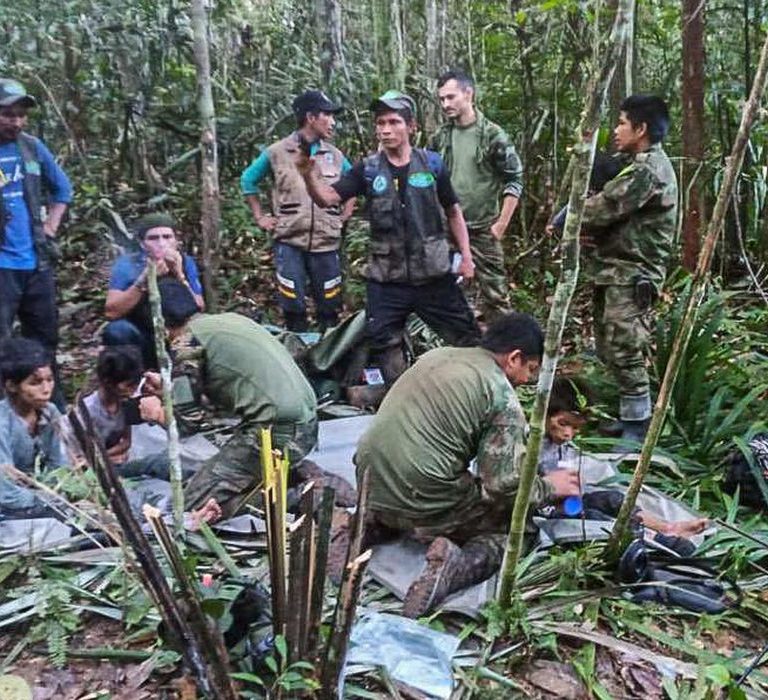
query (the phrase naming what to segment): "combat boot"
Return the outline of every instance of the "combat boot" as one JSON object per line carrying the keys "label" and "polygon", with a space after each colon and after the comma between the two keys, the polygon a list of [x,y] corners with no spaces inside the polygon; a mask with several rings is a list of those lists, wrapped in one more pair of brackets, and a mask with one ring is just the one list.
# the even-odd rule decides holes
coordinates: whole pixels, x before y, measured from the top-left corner
{"label": "combat boot", "polygon": [[432,543],[426,553],[426,565],[423,571],[413,582],[407,592],[404,600],[403,615],[410,618],[418,618],[438,606],[452,593],[489,578],[498,569],[501,560],[498,549],[490,544],[474,541],[461,548],[446,537],[438,537]]}

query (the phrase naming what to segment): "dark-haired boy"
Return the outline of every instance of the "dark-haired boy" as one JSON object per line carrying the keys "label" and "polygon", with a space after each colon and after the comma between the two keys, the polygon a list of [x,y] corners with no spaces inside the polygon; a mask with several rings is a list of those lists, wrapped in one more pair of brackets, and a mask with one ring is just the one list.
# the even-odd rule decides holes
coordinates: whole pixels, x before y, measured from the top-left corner
{"label": "dark-haired boy", "polygon": [[474,304],[486,323],[508,308],[508,284],[501,241],[508,228],[522,192],[522,164],[513,144],[504,130],[485,116],[476,106],[476,86],[471,76],[461,70],[451,70],[442,74],[437,80],[438,96],[443,113],[447,120],[435,135],[432,146],[443,158],[460,202],[467,224],[471,249],[476,267],[474,286],[476,290]]}
{"label": "dark-haired boy", "polygon": [[[490,325],[477,348],[440,348],[426,353],[395,382],[358,447],[355,457],[359,478],[366,469],[370,472],[366,545],[386,531],[408,531],[433,540],[426,556],[426,568],[409,589],[405,601],[404,613],[415,618],[441,602],[449,593],[490,577],[501,563],[506,532],[524,458],[527,422],[513,387],[527,382],[537,373],[543,350],[543,335],[537,322],[529,315],[514,313],[501,316]],[[579,493],[576,472],[561,471],[534,482],[533,501],[538,502]],[[469,468],[473,458],[478,462],[476,476]]]}
{"label": "dark-haired boy", "polygon": [[614,130],[614,144],[617,150],[631,157],[631,162],[597,194],[587,199],[582,223],[595,240],[595,279],[594,318],[597,353],[613,374],[619,390],[622,439],[626,442],[639,442],[644,438],[651,413],[650,388],[645,359],[649,352],[650,312],[663,284],[677,220],[677,182],[674,169],[661,144],[669,126],[668,110],[664,101],[656,96],[634,95],[622,101],[618,123]]}
{"label": "dark-haired boy", "polygon": [[[342,277],[339,252],[343,225],[352,213],[355,200],[349,200],[343,208],[336,204],[328,207],[318,207],[308,195],[304,181],[296,168],[295,157],[303,141],[308,144],[318,172],[324,182],[331,184],[352,167],[341,151],[329,142],[335,126],[335,115],[342,109],[320,90],[307,90],[295,98],[292,107],[297,124],[297,130],[264,150],[241,174],[241,188],[257,225],[272,235],[278,292],[277,297],[288,330],[302,332],[308,329],[305,297],[308,286],[315,301],[318,324],[322,330],[336,325],[342,305]],[[263,212],[258,196],[260,182],[270,174],[273,178],[273,216]]]}
{"label": "dark-haired boy", "polygon": [[479,330],[465,297],[451,272],[450,246],[443,220],[445,214],[449,231],[463,259],[457,274],[469,281],[475,274],[465,222],[448,173],[439,154],[429,150],[413,148],[409,140],[416,128],[416,104],[410,96],[392,89],[371,103],[380,150],[358,162],[333,185],[325,183],[304,153],[297,156],[297,166],[305,179],[310,196],[321,206],[333,206],[358,196],[366,197],[371,230],[367,265],[366,336],[373,362],[381,367],[386,383],[392,383],[405,367],[402,343],[406,320],[414,312],[447,342],[456,345],[473,345],[479,338]]}

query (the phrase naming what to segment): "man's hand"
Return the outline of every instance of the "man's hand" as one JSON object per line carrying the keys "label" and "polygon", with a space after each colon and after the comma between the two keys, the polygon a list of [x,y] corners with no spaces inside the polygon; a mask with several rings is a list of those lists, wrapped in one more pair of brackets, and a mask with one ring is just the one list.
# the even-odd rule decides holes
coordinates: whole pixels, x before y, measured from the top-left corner
{"label": "man's hand", "polygon": [[466,281],[474,278],[475,274],[475,267],[471,255],[467,256],[462,256],[462,260],[457,271],[457,275]]}
{"label": "man's hand", "polygon": [[121,464],[127,461],[128,457],[128,453],[131,446],[131,441],[130,436],[125,435],[120,438],[120,440],[106,451],[107,456],[112,463]]}
{"label": "man's hand", "polygon": [[50,220],[46,220],[43,224],[43,230],[46,236],[53,238],[56,236],[57,228]]}
{"label": "man's hand", "polygon": [[578,471],[565,469],[554,469],[542,478],[549,482],[553,490],[553,495],[557,498],[563,498],[580,494],[580,487]]}
{"label": "man's hand", "polygon": [[142,395],[147,396],[162,396],[162,377],[158,372],[146,371],[143,376],[144,382],[142,389]]}
{"label": "man's hand", "polygon": [[262,230],[270,232],[274,230],[276,226],[277,222],[277,218],[273,216],[269,215],[261,215],[256,221],[256,223]]}
{"label": "man's hand", "polygon": [[184,282],[185,279],[183,267],[183,259],[181,253],[177,250],[169,250],[165,252],[163,261],[166,265],[169,274]]}
{"label": "man's hand", "polygon": [[498,218],[490,227],[490,232],[493,237],[497,240],[501,240],[506,232],[509,223],[505,222]]}
{"label": "man's hand", "polygon": [[165,415],[161,399],[156,396],[146,396],[141,398],[139,403],[140,415],[143,421],[153,423],[165,424]]}

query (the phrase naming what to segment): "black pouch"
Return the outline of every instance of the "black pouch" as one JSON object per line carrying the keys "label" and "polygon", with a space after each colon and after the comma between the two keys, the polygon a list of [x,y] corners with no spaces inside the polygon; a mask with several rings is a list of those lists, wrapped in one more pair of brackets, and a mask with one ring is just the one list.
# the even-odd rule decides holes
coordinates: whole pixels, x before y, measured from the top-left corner
{"label": "black pouch", "polygon": [[634,298],[635,302],[641,311],[649,309],[655,300],[656,293],[653,285],[647,277],[640,275],[634,278]]}

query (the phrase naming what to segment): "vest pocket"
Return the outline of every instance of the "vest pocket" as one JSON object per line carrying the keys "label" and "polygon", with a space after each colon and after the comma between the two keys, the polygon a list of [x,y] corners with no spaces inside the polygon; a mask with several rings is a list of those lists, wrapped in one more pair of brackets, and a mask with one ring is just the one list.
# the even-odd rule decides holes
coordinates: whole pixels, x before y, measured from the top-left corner
{"label": "vest pocket", "polygon": [[433,238],[424,241],[424,259],[425,277],[430,278],[444,275],[448,273],[450,269],[450,252],[448,243],[445,238]]}

